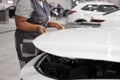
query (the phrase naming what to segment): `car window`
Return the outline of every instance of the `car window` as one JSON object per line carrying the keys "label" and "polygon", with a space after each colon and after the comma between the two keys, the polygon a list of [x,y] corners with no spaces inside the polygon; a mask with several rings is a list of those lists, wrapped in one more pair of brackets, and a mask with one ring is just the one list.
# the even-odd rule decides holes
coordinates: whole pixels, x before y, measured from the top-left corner
{"label": "car window", "polygon": [[120,8],[114,5],[100,5],[98,9],[98,11],[103,12],[109,12],[114,11]]}
{"label": "car window", "polygon": [[108,12],[113,11],[118,9],[120,8],[114,5],[96,5],[88,4],[90,5],[86,5],[86,6],[82,8],[82,10],[91,11],[106,12]]}
{"label": "car window", "polygon": [[92,11],[96,11],[98,9],[98,5],[90,5],[92,4],[88,5],[82,8],[82,10]]}

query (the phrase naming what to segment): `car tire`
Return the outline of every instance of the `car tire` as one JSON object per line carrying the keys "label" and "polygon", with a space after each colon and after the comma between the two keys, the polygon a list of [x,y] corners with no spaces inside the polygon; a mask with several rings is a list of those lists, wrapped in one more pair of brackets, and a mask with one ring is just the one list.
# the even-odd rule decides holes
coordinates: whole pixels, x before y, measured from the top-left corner
{"label": "car tire", "polygon": [[86,20],[81,19],[74,21],[79,24],[81,23],[88,22]]}

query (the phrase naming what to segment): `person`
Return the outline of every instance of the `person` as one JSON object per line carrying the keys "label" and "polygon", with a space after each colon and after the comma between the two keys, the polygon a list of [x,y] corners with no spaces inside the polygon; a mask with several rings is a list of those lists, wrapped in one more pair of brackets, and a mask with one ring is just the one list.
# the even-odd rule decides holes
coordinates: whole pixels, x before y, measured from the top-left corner
{"label": "person", "polygon": [[49,27],[54,27],[58,29],[59,30],[63,29],[63,26],[55,22],[50,21],[50,10],[49,5],[47,1],[48,0],[18,0],[20,1],[16,4],[15,19],[16,26],[15,37],[16,49],[18,56],[18,60],[19,58],[21,68],[29,61],[36,56],[37,56],[40,51],[36,49],[34,45],[32,44],[32,40],[36,38],[38,36],[42,34],[46,33],[46,28]]}
{"label": "person", "polygon": [[58,14],[56,19],[59,20],[57,19],[61,19],[61,15],[62,17],[61,12],[63,9],[63,8],[59,3],[56,8],[57,10],[57,12]]}

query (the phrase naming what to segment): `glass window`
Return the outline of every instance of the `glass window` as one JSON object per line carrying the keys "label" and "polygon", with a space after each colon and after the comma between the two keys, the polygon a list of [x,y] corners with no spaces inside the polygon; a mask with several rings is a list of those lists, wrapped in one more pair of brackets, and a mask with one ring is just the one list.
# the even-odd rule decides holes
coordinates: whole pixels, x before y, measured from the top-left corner
{"label": "glass window", "polygon": [[104,12],[108,12],[112,11],[117,10],[120,8],[114,5],[90,5],[92,4],[88,5],[82,8],[82,10],[91,11],[95,11]]}
{"label": "glass window", "polygon": [[98,5],[88,5],[84,7],[83,6],[82,10],[95,11],[98,9]]}
{"label": "glass window", "polygon": [[100,5],[98,9],[100,9],[97,11],[104,12],[110,12],[118,9],[120,8],[114,5]]}

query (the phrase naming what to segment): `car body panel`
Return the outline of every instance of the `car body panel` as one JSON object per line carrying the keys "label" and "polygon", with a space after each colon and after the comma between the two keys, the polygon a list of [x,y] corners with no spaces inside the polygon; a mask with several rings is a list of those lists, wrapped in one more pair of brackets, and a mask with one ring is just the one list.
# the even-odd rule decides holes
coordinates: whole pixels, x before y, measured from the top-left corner
{"label": "car body panel", "polygon": [[43,56],[41,55],[44,55],[44,53],[36,57],[24,66],[20,72],[20,78],[24,80],[42,80],[40,79],[45,80],[54,80],[41,74],[37,72],[35,68],[34,69],[34,65],[39,58]]}
{"label": "car body panel", "polygon": [[34,44],[37,48],[42,50],[46,52],[39,55],[26,64],[21,70],[20,74],[20,78],[21,78],[24,80],[56,80],[54,79],[49,77],[42,74],[37,71],[34,65],[38,62],[36,61],[41,61],[38,63],[41,63],[44,58],[44,56],[46,53],[47,51],[50,55],[51,54],[63,57],[72,58],[77,59],[75,58],[82,59],[88,59],[97,61],[98,60],[102,61],[107,61],[120,63],[120,57],[119,59],[120,53],[119,55],[120,49],[120,30],[115,29],[101,28],[71,28],[73,29],[68,29],[57,31],[54,30],[50,32],[43,34],[37,37],[33,42]]}
{"label": "car body panel", "polygon": [[84,3],[80,3],[72,9],[70,10],[75,11],[77,11],[75,13],[71,14],[68,15],[68,22],[75,22],[77,20],[82,19],[88,22],[90,22],[91,16],[96,16],[104,14],[106,12],[101,12],[96,10],[92,11],[84,10],[82,8],[88,5],[114,5],[114,4],[107,2],[82,2]]}
{"label": "car body panel", "polygon": [[119,55],[120,49],[120,31],[118,30],[107,29],[101,28],[77,28],[73,29],[69,29],[58,31],[56,31],[49,33],[44,34],[36,38],[33,42],[34,44],[37,48],[49,53],[52,54],[59,56],[73,58],[94,59],[92,60],[102,60],[111,61],[120,62],[120,57],[119,59],[120,53]]}
{"label": "car body panel", "polygon": [[102,15],[103,13],[102,12],[90,11],[79,11],[79,12],[72,14],[68,16],[68,22],[75,22],[77,20],[82,19],[88,22],[90,22],[91,16],[96,16],[94,15],[98,16],[96,15]]}
{"label": "car body panel", "polygon": [[120,30],[120,10],[118,10],[104,15],[94,16],[91,18],[93,19],[100,20],[104,20],[104,22],[101,22],[101,26],[107,28],[112,28],[116,29],[114,28],[118,29],[119,28]]}

